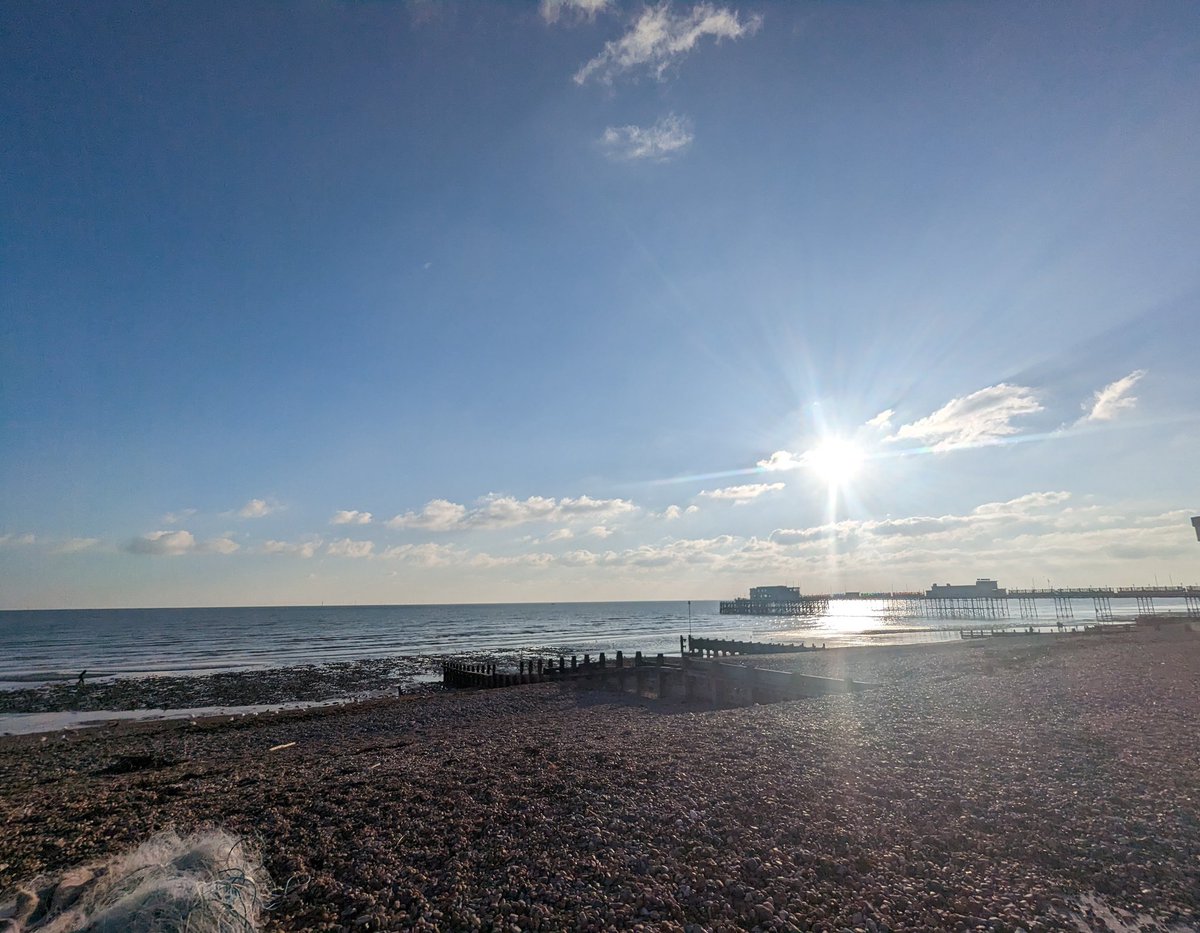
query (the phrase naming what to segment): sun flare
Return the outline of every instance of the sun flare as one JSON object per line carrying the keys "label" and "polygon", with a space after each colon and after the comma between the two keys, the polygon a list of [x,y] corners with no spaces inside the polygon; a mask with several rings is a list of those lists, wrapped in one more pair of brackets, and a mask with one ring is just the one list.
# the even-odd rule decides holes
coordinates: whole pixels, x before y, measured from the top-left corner
{"label": "sun flare", "polygon": [[848,440],[837,438],[829,438],[808,453],[806,460],[809,467],[821,480],[831,487],[840,487],[845,485],[857,475],[865,459],[864,451],[856,444]]}

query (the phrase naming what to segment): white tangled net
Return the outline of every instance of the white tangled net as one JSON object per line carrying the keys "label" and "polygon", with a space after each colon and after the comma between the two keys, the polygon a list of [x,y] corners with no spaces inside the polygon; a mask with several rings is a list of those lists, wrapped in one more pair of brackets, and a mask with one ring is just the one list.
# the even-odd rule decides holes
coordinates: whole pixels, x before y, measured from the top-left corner
{"label": "white tangled net", "polygon": [[256,854],[238,837],[219,829],[181,837],[172,830],[156,835],[135,850],[99,864],[76,869],[58,878],[43,878],[19,891],[16,901],[4,909],[15,933],[190,933],[251,933],[260,929],[260,918],[269,896],[270,880]]}

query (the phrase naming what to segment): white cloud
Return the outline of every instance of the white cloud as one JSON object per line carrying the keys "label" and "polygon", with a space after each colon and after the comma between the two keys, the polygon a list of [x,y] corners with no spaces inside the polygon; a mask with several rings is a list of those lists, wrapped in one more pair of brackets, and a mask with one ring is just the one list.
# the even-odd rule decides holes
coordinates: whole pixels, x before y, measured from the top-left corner
{"label": "white cloud", "polygon": [[1051,517],[1061,514],[1059,507],[1070,499],[1070,493],[1063,491],[1033,492],[1007,501],[984,503],[967,513],[864,520],[849,520],[798,529],[777,529],[769,536],[772,542],[783,545],[794,545],[831,539],[864,541],[892,539],[943,537],[950,534],[963,538],[981,535],[1011,534],[1014,526],[1043,524]]}
{"label": "white cloud", "polygon": [[553,555],[542,552],[530,552],[525,554],[497,556],[486,553],[478,553],[472,556],[469,561],[470,566],[483,568],[515,566],[531,566],[537,568],[546,567],[555,563],[556,559]]}
{"label": "white cloud", "polygon": [[280,510],[280,506],[261,499],[251,499],[237,512],[238,516],[242,518],[259,518],[264,517]]}
{"label": "white cloud", "polygon": [[547,543],[564,540],[568,540],[574,537],[573,531],[568,528],[560,528],[551,532],[544,537],[543,541]]}
{"label": "white cloud", "polygon": [[[983,573],[1011,586],[1028,586],[1029,573],[1036,566],[1041,584],[1045,574],[1052,574],[1056,585],[1147,582],[1130,575],[1133,560],[1188,559],[1196,547],[1186,509],[1148,515],[1111,505],[1070,506],[1067,492],[1036,492],[1002,502],[985,503],[965,513],[844,522],[808,528],[776,530],[768,541],[756,543],[752,572],[759,578],[773,568],[792,575],[807,564],[810,573],[824,574],[840,562],[848,575],[844,583],[859,588],[925,589],[931,582],[967,581]],[[729,555],[721,570],[743,569],[749,544]],[[1134,574],[1152,572],[1154,565],[1144,565]],[[898,567],[906,577],[896,578]]]}
{"label": "white cloud", "polygon": [[178,556],[192,551],[196,545],[195,537],[186,530],[169,531],[165,530],[159,530],[134,539],[127,546],[127,550],[133,553],[153,555]]}
{"label": "white cloud", "polygon": [[602,525],[597,525],[590,528],[587,535],[600,539],[605,539],[614,534],[614,530],[608,526]]}
{"label": "white cloud", "polygon": [[196,514],[197,510],[193,508],[188,508],[174,512],[169,512],[163,515],[161,520],[163,524],[173,525],[185,520]]}
{"label": "white cloud", "polygon": [[739,539],[728,535],[721,535],[713,538],[701,539],[677,539],[655,545],[647,544],[621,551],[596,552],[584,549],[567,552],[558,561],[569,566],[620,566],[632,568],[645,569],[692,565],[712,566],[720,562],[724,553],[735,547]]}
{"label": "white cloud", "polygon": [[1028,387],[1001,383],[952,400],[926,417],[902,426],[885,440],[894,441],[908,439],[929,442],[935,451],[949,450],[959,447],[993,444],[1010,435],[1017,433],[1018,429],[1011,423],[1014,418],[1039,412],[1043,409],[1034,390]]}
{"label": "white cloud", "polygon": [[261,547],[263,553],[269,554],[292,555],[307,559],[312,558],[324,542],[319,536],[296,542],[289,542],[278,540],[266,540]]}
{"label": "white cloud", "polygon": [[74,537],[65,541],[54,549],[56,554],[69,554],[78,553],[92,548],[101,542],[99,538]]}
{"label": "white cloud", "polygon": [[[159,530],[134,539],[127,545],[126,550],[138,554],[176,556],[200,551],[228,555],[240,549],[240,545],[227,536],[217,538],[198,544],[194,536],[186,530]],[[95,541],[95,539],[73,539],[77,541]],[[80,546],[77,550],[85,549]]]}
{"label": "white cloud", "polygon": [[36,543],[36,536],[28,533],[24,534],[9,534],[0,535],[0,546],[7,547],[30,546]]}
{"label": "white cloud", "polygon": [[754,34],[762,24],[761,16],[752,16],[743,21],[737,12],[705,2],[697,4],[690,12],[676,14],[667,0],[658,5],[645,7],[623,36],[607,43],[600,53],[581,67],[574,76],[574,81],[581,85],[593,79],[608,85],[623,73],[644,69],[660,80],[674,63],[693,49],[702,38],[709,35],[715,40],[740,38]]}
{"label": "white cloud", "polygon": [[972,514],[992,516],[1018,516],[1060,505],[1071,498],[1071,493],[1064,491],[1047,491],[1030,493],[1007,501],[982,504],[974,509]]}
{"label": "white cloud", "polygon": [[461,527],[468,511],[466,506],[443,499],[434,499],[427,503],[420,513],[408,512],[396,516],[387,522],[388,526],[394,528],[420,528],[429,530],[446,531]]}
{"label": "white cloud", "polygon": [[332,541],[326,546],[326,554],[337,557],[360,558],[367,558],[372,555],[374,548],[374,542],[367,540],[357,540],[344,538]]}
{"label": "white cloud", "polygon": [[556,498],[534,496],[521,500],[511,496],[490,495],[478,500],[474,509],[442,499],[431,500],[420,512],[408,512],[393,518],[387,524],[394,528],[418,528],[439,531],[504,528],[532,522],[564,523],[584,519],[606,519],[634,511],[635,507],[630,501],[622,499],[595,499],[588,496]]}
{"label": "white cloud", "polygon": [[785,488],[785,484],[781,482],[766,484],[752,484],[732,486],[713,490],[706,490],[699,493],[702,497],[718,500],[732,501],[738,505],[744,504],[765,494]]}
{"label": "white cloud", "polygon": [[791,452],[783,450],[777,450],[769,458],[757,461],[757,466],[766,471],[785,471],[798,469],[805,465],[805,461],[803,455],[798,456]]}
{"label": "white cloud", "polygon": [[1136,406],[1137,398],[1129,394],[1134,385],[1146,375],[1146,370],[1136,370],[1096,391],[1088,402],[1083,403],[1082,408],[1086,413],[1078,423],[1113,420],[1120,412],[1132,409]]}
{"label": "white cloud", "polygon": [[576,21],[584,20],[591,21],[600,13],[611,9],[612,0],[541,0],[540,11],[543,18],[547,23],[555,23],[562,19]]}
{"label": "white cloud", "polygon": [[372,520],[372,513],[363,511],[351,510],[338,510],[330,520],[330,524],[341,525],[347,524],[358,525],[370,524]]}
{"label": "white cloud", "polygon": [[690,121],[673,113],[659,119],[652,126],[642,127],[635,125],[613,126],[607,127],[601,137],[600,142],[609,158],[617,161],[647,160],[665,162],[682,153],[694,139]]}
{"label": "white cloud", "polygon": [[433,543],[423,543],[421,544],[404,544],[387,548],[380,556],[384,559],[408,562],[425,567],[445,566],[464,562],[469,554],[466,550],[449,545]]}
{"label": "white cloud", "polygon": [[699,507],[695,505],[690,505],[685,508],[673,504],[668,506],[660,513],[653,513],[652,517],[670,521],[677,520],[686,515],[690,515],[699,512]]}
{"label": "white cloud", "polygon": [[887,430],[891,427],[892,419],[895,413],[894,410],[889,408],[879,413],[870,419],[865,424],[867,426],[883,430]]}

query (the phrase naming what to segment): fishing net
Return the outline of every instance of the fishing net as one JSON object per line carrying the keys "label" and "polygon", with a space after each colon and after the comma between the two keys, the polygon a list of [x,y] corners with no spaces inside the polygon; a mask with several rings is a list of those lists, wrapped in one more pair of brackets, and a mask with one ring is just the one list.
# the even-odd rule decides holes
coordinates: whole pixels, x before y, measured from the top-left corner
{"label": "fishing net", "polygon": [[73,870],[57,879],[42,879],[21,891],[6,911],[14,933],[188,933],[251,933],[260,929],[260,917],[269,896],[270,881],[258,858],[239,838],[219,829],[180,837],[173,830],[156,835],[131,852],[102,863]]}

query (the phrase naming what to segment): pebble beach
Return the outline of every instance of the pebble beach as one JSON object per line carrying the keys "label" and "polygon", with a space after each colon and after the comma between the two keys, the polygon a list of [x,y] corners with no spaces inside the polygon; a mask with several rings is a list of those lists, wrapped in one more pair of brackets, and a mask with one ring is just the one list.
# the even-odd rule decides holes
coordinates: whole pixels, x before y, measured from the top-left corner
{"label": "pebble beach", "polygon": [[878,683],[867,692],[726,709],[554,684],[397,697],[255,717],[144,723],[0,738],[0,887],[7,895],[26,881],[126,850],[159,831],[215,827],[244,836],[260,854],[274,886],[264,925],[269,930],[863,930],[1192,930],[1200,928],[1200,634],[1179,628],[1101,636],[1041,636],[761,657],[747,663]]}

